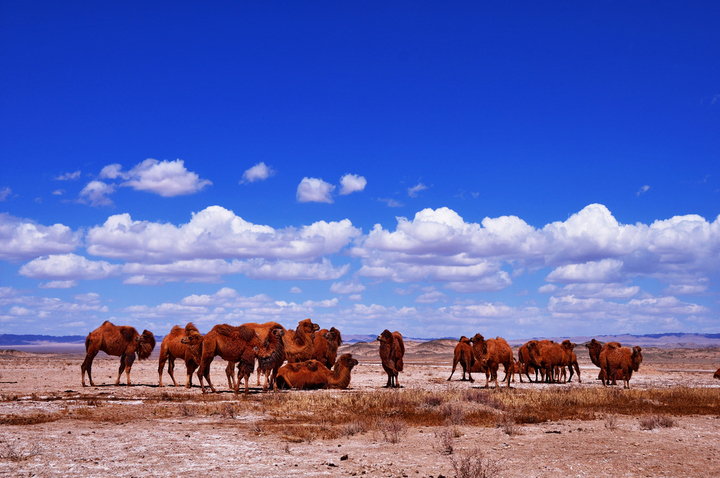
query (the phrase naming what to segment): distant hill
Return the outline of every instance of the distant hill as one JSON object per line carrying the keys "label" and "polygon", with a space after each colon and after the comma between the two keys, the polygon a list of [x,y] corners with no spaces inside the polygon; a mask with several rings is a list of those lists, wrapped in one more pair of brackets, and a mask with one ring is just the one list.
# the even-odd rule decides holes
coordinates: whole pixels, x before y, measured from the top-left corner
{"label": "distant hill", "polygon": [[86,336],[60,336],[38,335],[25,335],[3,334],[0,337],[0,346],[25,345],[38,345],[47,343],[60,344],[84,344]]}

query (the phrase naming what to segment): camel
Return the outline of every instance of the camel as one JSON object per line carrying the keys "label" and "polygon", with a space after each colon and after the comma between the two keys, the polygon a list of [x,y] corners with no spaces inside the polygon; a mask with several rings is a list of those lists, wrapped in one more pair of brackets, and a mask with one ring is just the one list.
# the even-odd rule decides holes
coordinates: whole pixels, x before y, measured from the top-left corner
{"label": "camel", "polygon": [[450,377],[446,380],[450,381],[456,369],[457,364],[460,363],[463,371],[461,381],[466,381],[466,372],[469,374],[471,368],[474,363],[474,357],[472,351],[472,346],[469,339],[463,335],[459,340],[459,341],[454,350],[454,355],[452,369]]}
{"label": "camel", "polygon": [[[564,383],[571,381],[575,372],[577,372],[578,382],[582,383],[576,354],[573,352],[576,345],[568,340],[564,340],[561,345],[565,353],[565,358],[561,367],[562,379]],[[566,367],[569,369],[569,378],[565,380],[567,376]]]}
{"label": "camel", "polygon": [[[265,376],[265,381],[263,386],[263,390],[267,390],[275,376],[273,372],[276,374],[278,369],[285,360],[284,343],[284,338],[280,340],[281,345],[274,341],[273,343],[277,350],[275,357],[277,362],[277,367],[272,367],[268,368],[268,363],[266,362],[264,367],[258,367],[257,374],[257,385],[260,386],[260,380],[261,374]],[[287,331],[280,323],[270,321],[262,324],[254,323],[246,323],[241,325],[252,328],[258,335],[263,343],[265,343],[271,331],[275,331],[275,336],[284,337]],[[235,387],[234,380],[234,363],[228,363],[226,370],[226,374],[231,385],[231,389]],[[278,332],[282,328],[282,333]],[[268,342],[267,347],[271,346]],[[273,375],[271,380],[271,374]]]}
{"label": "camel", "polygon": [[497,373],[500,364],[503,364],[506,374],[504,381],[507,388],[510,388],[510,374],[508,373],[514,361],[512,350],[504,338],[489,339],[486,341],[482,335],[478,333],[473,336],[471,340],[473,347],[473,353],[476,361],[486,368],[486,383],[485,388],[489,388],[489,381],[492,376],[495,383],[495,387],[498,388]]}
{"label": "camel", "polygon": [[535,377],[535,382],[539,381],[538,380],[538,369],[530,364],[530,360],[529,356],[528,345],[531,342],[537,342],[536,340],[534,341],[530,341],[526,343],[521,346],[518,351],[518,361],[522,366],[522,370],[524,371],[520,373],[520,380],[523,384],[522,377],[523,372],[530,382],[533,382],[529,374],[532,371],[534,371]]}
{"label": "camel", "polygon": [[185,361],[187,376],[185,388],[192,388],[192,375],[198,365],[202,336],[191,321],[183,328],[177,325],[173,327],[169,334],[164,337],[161,343],[160,350],[158,371],[159,379],[159,387],[163,387],[162,379],[163,371],[166,361],[168,364],[168,373],[172,380],[174,387],[178,386],[174,376],[174,364],[176,357]]}
{"label": "camel", "polygon": [[314,338],[315,334],[319,329],[319,325],[315,324],[308,318],[299,322],[296,330],[288,329],[283,339],[284,342],[286,358],[289,363],[300,362],[312,359],[314,354]]}
{"label": "camel", "polygon": [[258,374],[263,373],[265,376],[265,382],[262,390],[267,391],[270,385],[275,391],[277,374],[285,359],[284,338],[286,331],[284,327],[279,324],[275,324],[269,328],[268,332],[263,340],[260,353],[257,358],[258,362]]}
{"label": "camel", "polygon": [[152,332],[144,330],[141,336],[132,326],[116,326],[106,320],[100,327],[88,334],[85,342],[86,356],[81,366],[82,386],[86,387],[85,378],[86,371],[91,386],[95,386],[91,375],[93,359],[101,350],[109,355],[120,357],[120,367],[115,385],[119,385],[121,375],[125,370],[127,379],[127,385],[131,386],[130,371],[136,356],[140,360],[147,359],[151,354],[156,343]]}
{"label": "camel", "polygon": [[315,335],[314,344],[314,351],[313,358],[323,363],[326,367],[330,368],[335,364],[337,356],[337,351],[342,342],[342,337],[339,330],[333,327],[330,330],[322,329]]}
{"label": "camel", "polygon": [[555,371],[565,362],[565,351],[561,345],[554,342],[546,341],[550,343],[540,343],[543,341],[535,343],[533,342],[528,343],[528,348],[530,355],[530,363],[544,372],[544,381],[548,383],[554,383],[557,379]]}
{"label": "camel", "polygon": [[591,360],[593,364],[601,368],[601,369],[598,375],[598,380],[604,381],[606,378],[602,369],[599,358],[603,350],[605,350],[612,345],[617,348],[623,346],[618,342],[610,342],[603,344],[594,338],[589,342],[584,345],[589,349],[589,355]]}
{"label": "camel", "polygon": [[638,371],[643,359],[640,346],[635,346],[632,350],[627,347],[618,347],[612,344],[600,354],[599,361],[606,377],[602,382],[605,387],[612,379],[612,385],[616,385],[616,379],[621,378],[624,382],[624,388],[629,388],[629,381],[632,375],[633,371]]}
{"label": "camel", "polygon": [[328,369],[322,362],[314,359],[298,363],[289,363],[282,366],[278,372],[276,384],[280,389],[287,389],[291,388],[308,390],[309,389],[344,389],[348,388],[351,378],[351,371],[358,364],[357,360],[353,358],[351,354],[344,354],[339,357],[332,370]]}
{"label": "camel", "polygon": [[400,388],[397,374],[403,370],[403,358],[405,350],[402,335],[397,331],[391,333],[389,330],[385,329],[377,339],[380,343],[379,353],[381,358],[383,368],[389,377],[385,388]]}
{"label": "camel", "polygon": [[248,379],[254,368],[255,360],[259,353],[262,343],[259,337],[252,328],[244,326],[237,327],[224,324],[214,326],[203,338],[200,361],[197,374],[199,379],[202,392],[207,394],[203,381],[204,376],[213,393],[217,393],[209,377],[210,365],[216,355],[218,355],[225,360],[238,364],[238,378],[233,388],[236,395],[239,390],[240,377],[245,377],[245,394],[249,393],[249,384]]}

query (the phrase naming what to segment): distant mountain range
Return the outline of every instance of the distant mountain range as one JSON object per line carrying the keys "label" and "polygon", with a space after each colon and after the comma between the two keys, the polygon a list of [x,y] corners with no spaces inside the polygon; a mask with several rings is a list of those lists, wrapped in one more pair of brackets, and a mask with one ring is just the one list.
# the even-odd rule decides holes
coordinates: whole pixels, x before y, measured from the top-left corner
{"label": "distant mountain range", "polygon": [[[720,347],[720,334],[663,333],[659,334],[631,335],[629,334],[621,335],[589,336],[561,337],[542,337],[560,342],[565,339],[569,339],[574,342],[579,344],[590,341],[593,337],[602,342],[617,341],[625,345],[639,345],[644,347],[679,348]],[[83,345],[86,337],[77,335],[72,336],[26,335],[2,334],[0,338],[0,347],[11,346],[35,346],[56,344],[71,345]],[[343,341],[349,344],[361,342],[374,342],[378,335],[366,334],[349,334],[343,337]],[[425,342],[434,340],[445,339],[457,340],[458,338],[449,337],[435,338],[421,338],[405,337],[406,341]],[[524,344],[528,339],[507,340],[511,346]],[[158,344],[162,341],[163,336],[155,336]]]}

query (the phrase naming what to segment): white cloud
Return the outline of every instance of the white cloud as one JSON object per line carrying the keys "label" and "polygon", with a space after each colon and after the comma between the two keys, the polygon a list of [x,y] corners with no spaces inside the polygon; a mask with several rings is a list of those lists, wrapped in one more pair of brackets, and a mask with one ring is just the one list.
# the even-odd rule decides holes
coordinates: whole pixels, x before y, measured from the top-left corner
{"label": "white cloud", "polygon": [[12,192],[11,188],[7,187],[0,189],[0,202],[4,202],[7,198],[9,196],[13,193]]}
{"label": "white cloud", "polygon": [[62,195],[66,192],[64,190],[60,189],[59,189],[52,192],[53,195]]}
{"label": "white cloud", "polygon": [[563,289],[558,290],[556,285],[552,290],[546,289],[551,292],[554,292],[556,296],[565,296],[570,295],[583,298],[618,299],[629,299],[639,294],[640,290],[640,286],[628,286],[616,283],[574,283],[566,285]]}
{"label": "white cloud", "polygon": [[551,294],[557,290],[558,288],[556,285],[552,284],[547,284],[538,288],[538,292],[544,294]]}
{"label": "white cloud", "polygon": [[336,186],[334,186],[322,180],[323,179],[305,177],[298,186],[296,195],[298,202],[310,202],[333,203],[332,194]]}
{"label": "white cloud", "polygon": [[189,171],[185,168],[183,160],[169,161],[165,160],[161,162],[155,159],[147,159],[133,168],[122,177],[128,179],[120,185],[131,187],[136,190],[151,192],[164,197],[193,194],[212,184],[209,180],[199,178],[198,174]]}
{"label": "white cloud", "polygon": [[73,173],[68,172],[54,178],[56,180],[74,180],[79,178],[81,174],[81,171],[77,170],[79,171],[71,172]]}
{"label": "white cloud", "polygon": [[37,286],[41,289],[65,289],[75,287],[78,285],[78,282],[74,280],[62,280],[60,281],[50,281],[46,283],[41,283]]}
{"label": "white cloud", "polygon": [[89,202],[90,205],[94,207],[101,206],[109,206],[113,205],[113,201],[108,196],[115,192],[115,185],[105,183],[101,181],[93,180],[84,187],[80,194],[79,202],[86,204]]}
{"label": "white cloud", "polygon": [[549,282],[572,283],[580,283],[584,282],[591,283],[608,283],[618,281],[622,275],[623,262],[615,259],[604,259],[600,261],[578,264],[570,264],[559,267],[551,272],[546,279]]}
{"label": "white cloud", "polygon": [[81,235],[73,232],[68,226],[60,224],[49,226],[40,225],[25,219],[16,218],[6,213],[0,213],[0,260],[17,261],[37,257],[42,255],[71,252],[81,245]]}
{"label": "white cloud", "polygon": [[441,300],[447,300],[447,295],[439,291],[430,291],[418,296],[415,300],[416,303],[429,304],[435,303]]}
{"label": "white cloud", "polygon": [[84,257],[69,252],[69,254],[55,255],[44,256],[31,261],[20,268],[19,274],[27,277],[39,279],[68,280],[92,280],[103,279],[119,274],[121,266],[108,263],[104,261],[91,261]]}
{"label": "white cloud", "polygon": [[670,295],[693,295],[702,294],[706,292],[708,288],[708,284],[673,284],[663,289],[663,293]]}
{"label": "white cloud", "polygon": [[307,301],[302,304],[303,307],[312,308],[329,308],[336,307],[339,302],[337,298],[327,300],[319,301]]}
{"label": "white cloud", "polygon": [[302,289],[299,288],[299,287],[293,286],[295,287],[291,287],[290,292],[291,293],[295,294],[299,294],[302,293]]}
{"label": "white cloud", "polygon": [[333,283],[330,287],[330,292],[337,294],[350,294],[359,293],[367,289],[365,286],[357,282],[353,281],[349,281],[345,282],[339,282]]}
{"label": "white cloud", "polygon": [[356,192],[363,191],[367,183],[367,181],[364,177],[352,174],[345,174],[340,180],[341,185],[342,187],[339,193],[341,195],[347,195]]}
{"label": "white cloud", "polygon": [[314,261],[325,255],[337,253],[361,233],[347,219],[337,222],[320,221],[307,226],[276,230],[269,226],[252,224],[237,216],[231,211],[219,206],[212,206],[192,215],[190,223],[179,226],[143,221],[133,221],[129,214],[111,216],[103,225],[91,228],[86,236],[87,249],[90,254],[147,263],[167,263],[184,260],[205,259],[239,259],[262,258],[268,260]]}
{"label": "white cloud", "polygon": [[272,176],[276,173],[274,169],[270,167],[266,166],[264,162],[260,162],[252,167],[245,171],[240,182],[241,184],[252,183],[258,181],[264,180]]}
{"label": "white cloud", "polygon": [[388,207],[395,207],[395,208],[399,207],[403,207],[403,204],[398,201],[394,199],[388,198],[378,198],[378,201],[386,203]]}
{"label": "white cloud", "polygon": [[413,197],[417,197],[418,193],[429,188],[426,185],[421,182],[417,184],[417,185],[407,189],[407,192],[408,196]]}
{"label": "white cloud", "polygon": [[648,185],[644,185],[638,190],[636,194],[638,197],[646,192],[650,189],[650,186]]}
{"label": "white cloud", "polygon": [[115,163],[104,167],[99,174],[99,178],[116,179],[119,177],[122,178],[127,179],[127,175],[122,172],[122,165]]}

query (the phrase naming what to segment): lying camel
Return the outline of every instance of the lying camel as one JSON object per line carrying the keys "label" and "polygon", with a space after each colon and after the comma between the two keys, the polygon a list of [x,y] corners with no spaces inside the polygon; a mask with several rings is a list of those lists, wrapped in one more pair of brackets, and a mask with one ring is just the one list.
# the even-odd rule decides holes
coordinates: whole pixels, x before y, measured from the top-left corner
{"label": "lying camel", "polygon": [[474,363],[474,358],[470,341],[466,336],[462,336],[459,341],[454,350],[454,356],[451,374],[447,381],[450,381],[457,367],[458,363],[462,366],[463,373],[462,376],[461,381],[466,381],[466,373],[469,373],[471,368]]}
{"label": "lying camel", "polygon": [[713,377],[713,378],[718,379],[720,379],[720,367],[715,373]]}
{"label": "lying camel", "polygon": [[404,366],[403,359],[405,350],[402,336],[398,331],[392,332],[386,329],[382,333],[377,339],[380,343],[379,352],[383,368],[389,377],[385,388],[400,388],[398,380],[398,373],[402,371]]}
{"label": "lying camel", "polygon": [[315,359],[298,363],[291,363],[283,365],[278,372],[276,384],[277,383],[278,388],[285,389],[291,388],[308,390],[311,389],[344,389],[348,388],[351,378],[351,371],[359,362],[353,358],[351,354],[342,354],[335,364],[332,371],[319,361]]}
{"label": "lying camel", "polygon": [[169,334],[164,337],[161,343],[160,350],[158,371],[159,379],[159,387],[163,387],[162,378],[164,368],[166,361],[168,364],[168,373],[172,380],[174,386],[178,386],[174,376],[174,365],[176,357],[184,360],[187,372],[187,376],[185,388],[192,388],[192,376],[198,365],[202,336],[191,321],[183,328],[177,325],[173,327]]}
{"label": "lying camel", "polygon": [[95,386],[91,375],[93,359],[101,350],[109,355],[120,357],[120,367],[115,385],[119,385],[121,375],[125,370],[127,379],[127,385],[131,385],[130,376],[130,371],[136,356],[140,360],[147,359],[151,354],[156,343],[153,333],[144,329],[142,336],[131,326],[116,326],[106,320],[99,328],[89,333],[85,342],[86,356],[81,366],[82,386],[85,387],[85,375],[86,371],[91,386]]}

